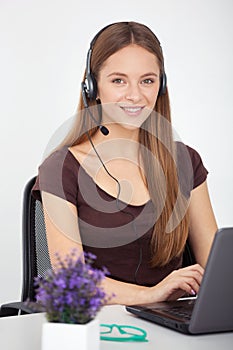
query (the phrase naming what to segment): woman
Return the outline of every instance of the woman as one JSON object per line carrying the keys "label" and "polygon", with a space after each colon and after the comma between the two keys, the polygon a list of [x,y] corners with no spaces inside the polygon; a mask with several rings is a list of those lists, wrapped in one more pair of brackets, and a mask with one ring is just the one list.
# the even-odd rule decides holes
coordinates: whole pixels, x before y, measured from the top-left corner
{"label": "woman", "polygon": [[[33,190],[34,196],[42,200],[44,210],[49,251],[51,262],[55,264],[54,254],[58,251],[62,255],[66,255],[71,248],[76,247],[79,252],[88,251],[96,254],[96,267],[106,266],[110,274],[105,280],[104,287],[109,295],[114,294],[110,302],[127,305],[176,299],[186,294],[194,295],[198,292],[214,234],[217,228],[208,193],[206,180],[207,172],[198,153],[193,149],[174,140],[171,123],[168,92],[162,50],[158,40],[148,27],[134,22],[118,22],[103,28],[92,41],[87,56],[87,62],[75,125],[62,144],[40,165],[38,178]],[[187,239],[189,239],[197,264],[182,268],[182,255]]]}

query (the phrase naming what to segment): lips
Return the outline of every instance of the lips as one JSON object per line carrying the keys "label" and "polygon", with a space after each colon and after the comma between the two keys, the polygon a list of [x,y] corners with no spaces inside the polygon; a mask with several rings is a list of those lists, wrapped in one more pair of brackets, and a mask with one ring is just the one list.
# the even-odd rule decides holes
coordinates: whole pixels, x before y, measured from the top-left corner
{"label": "lips", "polygon": [[139,115],[144,107],[138,106],[120,106],[121,109],[128,115],[135,116]]}

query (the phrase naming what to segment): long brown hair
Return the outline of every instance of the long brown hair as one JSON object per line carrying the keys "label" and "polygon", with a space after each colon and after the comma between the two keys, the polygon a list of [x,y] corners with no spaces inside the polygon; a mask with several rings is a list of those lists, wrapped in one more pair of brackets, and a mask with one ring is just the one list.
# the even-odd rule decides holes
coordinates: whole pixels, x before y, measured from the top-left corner
{"label": "long brown hair", "polygon": [[[142,149],[140,153],[144,168],[144,180],[148,188],[149,193],[156,210],[162,205],[159,216],[154,226],[151,242],[152,256],[151,262],[152,266],[162,266],[168,263],[172,259],[181,255],[183,251],[188,234],[188,224],[187,201],[181,194],[179,190],[179,184],[177,171],[175,145],[173,139],[171,124],[170,107],[168,91],[167,88],[165,94],[158,96],[154,109],[154,113],[145,121],[140,130],[139,137],[139,141]],[[142,24],[134,22],[119,22],[111,25],[101,32],[94,43],[91,60],[91,70],[97,82],[100,69],[107,58],[119,50],[131,44],[135,44],[140,46],[152,53],[156,56],[160,67],[160,74],[164,73],[164,60],[161,46],[159,41],[152,31],[146,26]],[[79,116],[71,131],[67,136],[63,143],[70,146],[79,144],[87,140],[85,130],[91,130],[89,134],[93,135],[98,129],[91,118],[83,118],[82,112],[84,108],[81,94],[77,111]],[[157,163],[159,163],[165,178],[166,191],[159,180]],[[94,101],[88,101],[90,107],[95,106],[100,102]]]}

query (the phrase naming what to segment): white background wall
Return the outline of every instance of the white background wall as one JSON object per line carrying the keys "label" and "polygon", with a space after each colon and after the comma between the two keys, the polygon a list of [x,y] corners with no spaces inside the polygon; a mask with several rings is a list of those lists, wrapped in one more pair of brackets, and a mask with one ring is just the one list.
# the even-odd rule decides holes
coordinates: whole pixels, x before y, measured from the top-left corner
{"label": "white background wall", "polygon": [[233,143],[232,137],[233,129],[233,28],[232,20],[233,8],[233,0],[144,0],[119,0],[115,1],[103,0],[94,1],[62,0],[0,0],[0,77],[1,159],[0,183],[1,197],[0,224],[0,303],[19,298],[21,281],[21,201],[23,188],[27,180],[35,174],[49,140],[55,130],[64,122],[71,117],[76,109],[82,75],[89,43],[97,31],[107,24],[120,20],[133,20],[145,23],[157,34],[162,44],[170,93],[174,127],[183,141],[199,151],[209,172],[208,182],[213,205],[219,226],[233,226],[232,200],[233,196],[233,167],[232,163]]}

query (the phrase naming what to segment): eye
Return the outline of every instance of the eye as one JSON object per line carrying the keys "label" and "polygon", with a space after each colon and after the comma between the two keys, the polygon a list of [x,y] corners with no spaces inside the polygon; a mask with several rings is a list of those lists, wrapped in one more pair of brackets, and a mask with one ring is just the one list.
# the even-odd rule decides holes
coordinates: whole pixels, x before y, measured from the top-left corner
{"label": "eye", "polygon": [[122,84],[125,82],[120,78],[116,78],[112,80],[113,83],[118,84]]}
{"label": "eye", "polygon": [[154,83],[154,79],[148,78],[147,78],[143,80],[142,83],[143,84],[149,84],[147,85],[152,84]]}

